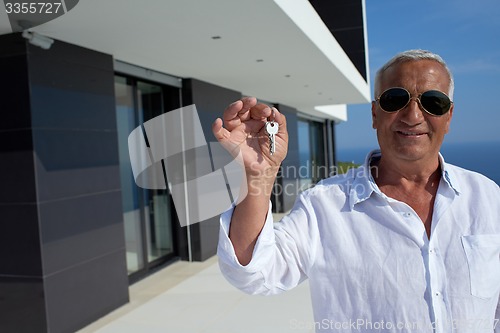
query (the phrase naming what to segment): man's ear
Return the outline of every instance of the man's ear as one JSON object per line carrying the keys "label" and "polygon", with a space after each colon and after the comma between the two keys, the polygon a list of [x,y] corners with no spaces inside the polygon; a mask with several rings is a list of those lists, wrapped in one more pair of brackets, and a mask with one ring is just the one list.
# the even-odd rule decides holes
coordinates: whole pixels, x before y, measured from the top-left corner
{"label": "man's ear", "polygon": [[372,128],[375,129],[377,128],[376,107],[376,101],[372,101],[371,104],[372,122]]}

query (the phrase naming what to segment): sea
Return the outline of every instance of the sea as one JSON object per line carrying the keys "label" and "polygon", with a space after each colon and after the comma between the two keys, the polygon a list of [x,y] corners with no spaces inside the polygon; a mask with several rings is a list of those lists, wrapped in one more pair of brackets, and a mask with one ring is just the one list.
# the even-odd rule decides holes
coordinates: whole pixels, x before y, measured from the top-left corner
{"label": "sea", "polygon": [[[500,186],[500,142],[478,142],[456,143],[448,143],[444,142],[441,148],[441,154],[443,155],[445,162],[470,170],[478,172],[493,180]],[[344,162],[353,162],[359,164],[363,163],[368,152],[377,147],[355,148],[347,149],[337,148],[337,160]]]}

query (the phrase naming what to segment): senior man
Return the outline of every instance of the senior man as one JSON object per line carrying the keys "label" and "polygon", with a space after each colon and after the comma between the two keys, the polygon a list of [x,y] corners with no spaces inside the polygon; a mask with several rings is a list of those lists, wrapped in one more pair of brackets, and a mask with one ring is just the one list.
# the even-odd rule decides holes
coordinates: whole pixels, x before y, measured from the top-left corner
{"label": "senior man", "polygon": [[[367,323],[363,326],[315,325],[317,331],[348,332],[500,332],[497,322],[500,317],[500,189],[494,182],[481,175],[446,163],[439,151],[453,116],[453,78],[447,66],[440,56],[424,50],[411,50],[396,55],[378,71],[375,80],[375,99],[371,106],[373,127],[376,131],[380,149],[369,153],[363,166],[346,174],[325,179],[312,188],[300,194],[291,212],[279,222],[273,223],[270,204],[272,187],[282,161],[286,157],[288,136],[285,116],[275,109],[258,103],[255,98],[245,98],[230,105],[213,125],[214,135],[228,151],[242,151],[247,177],[248,195],[233,208],[221,216],[221,229],[218,252],[220,266],[224,275],[233,285],[250,294],[274,294],[288,290],[309,278],[315,323]],[[275,152],[271,155],[265,126],[270,116],[280,125],[275,138]]]}

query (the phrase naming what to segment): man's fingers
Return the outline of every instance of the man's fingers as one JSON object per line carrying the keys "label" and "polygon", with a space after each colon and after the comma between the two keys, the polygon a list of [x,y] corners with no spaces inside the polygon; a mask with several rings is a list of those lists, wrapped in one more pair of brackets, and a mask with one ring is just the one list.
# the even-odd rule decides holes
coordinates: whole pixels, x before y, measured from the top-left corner
{"label": "man's fingers", "polygon": [[270,117],[272,112],[270,107],[269,106],[265,104],[259,103],[250,109],[250,118],[256,120],[263,120],[266,118]]}
{"label": "man's fingers", "polygon": [[[222,144],[225,145],[231,144],[231,141],[235,141],[234,140],[232,133],[234,133],[225,128],[223,122],[220,118],[218,118],[213,122],[212,126],[212,130],[213,134],[218,141]],[[236,139],[238,139],[238,135],[236,135]]]}
{"label": "man's fingers", "polygon": [[242,101],[240,100],[238,100],[229,105],[225,110],[222,117],[224,121],[228,121],[234,119],[242,109],[243,105]]}
{"label": "man's fingers", "polygon": [[224,112],[222,120],[218,119],[213,123],[213,130],[214,134],[218,140],[222,139],[236,128],[244,124],[243,130],[248,133],[255,133],[260,131],[268,120],[275,120],[280,126],[280,132],[283,133],[286,131],[286,118],[275,108],[262,103],[258,103],[255,97],[245,97],[229,105]]}
{"label": "man's fingers", "polygon": [[220,141],[226,138],[227,131],[223,126],[222,127],[223,123],[222,119],[218,118],[217,118],[212,125],[212,131],[215,137],[218,141]]}
{"label": "man's fingers", "polygon": [[[279,110],[273,107],[272,110],[273,112],[274,110],[274,121],[276,121],[278,123],[279,127],[279,132],[283,133],[286,132],[286,117],[282,114],[279,111]],[[271,121],[273,116],[271,113]]]}
{"label": "man's fingers", "polygon": [[228,106],[224,112],[223,116],[223,120],[226,121],[231,120],[236,117],[241,117],[241,115],[245,113],[251,109],[251,108],[257,104],[256,98],[252,97],[246,97],[234,102]]}
{"label": "man's fingers", "polygon": [[246,111],[249,110],[257,104],[257,99],[254,97],[245,97],[241,99],[242,104],[243,102],[242,109],[242,110]]}
{"label": "man's fingers", "polygon": [[222,119],[217,118],[212,125],[212,131],[214,135],[220,144],[234,157],[238,156],[239,151],[239,147],[236,142],[232,142],[231,138],[231,134],[228,130],[223,127]]}
{"label": "man's fingers", "polygon": [[254,97],[246,97],[234,102],[228,106],[224,112],[222,118],[225,126],[230,132],[235,128],[240,125],[242,121],[246,121],[250,118],[249,111],[252,107],[256,105],[257,101]]}

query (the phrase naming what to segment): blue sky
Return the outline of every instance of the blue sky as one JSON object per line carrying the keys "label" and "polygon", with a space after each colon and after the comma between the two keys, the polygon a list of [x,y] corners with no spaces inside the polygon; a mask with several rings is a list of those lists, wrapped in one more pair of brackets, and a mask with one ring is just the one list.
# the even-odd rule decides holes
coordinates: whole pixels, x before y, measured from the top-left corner
{"label": "blue sky", "polygon": [[[494,0],[421,0],[416,2],[397,0],[366,0],[366,8],[370,74],[372,80],[377,69],[395,54],[401,51],[418,48],[430,50],[442,56],[454,74],[455,84],[454,102],[455,108],[450,132],[445,139],[445,143],[492,141],[500,142],[500,0]],[[370,104],[348,106],[348,122],[338,125],[336,135],[338,149],[362,147],[377,147],[375,132],[371,128]]]}

